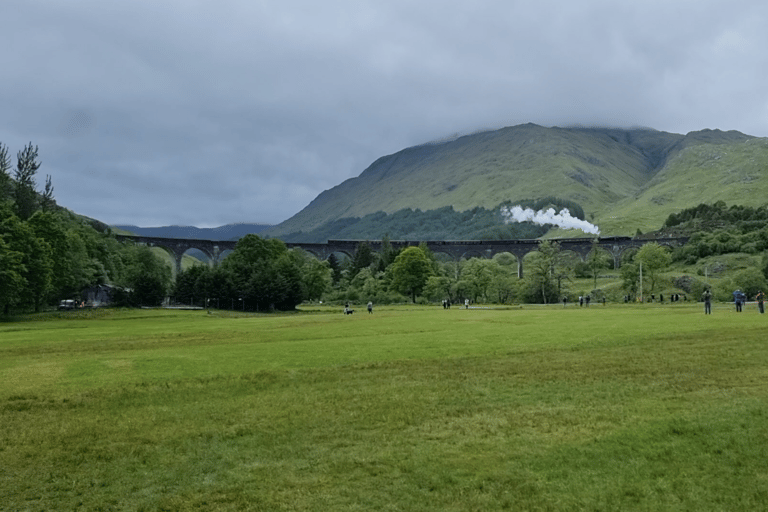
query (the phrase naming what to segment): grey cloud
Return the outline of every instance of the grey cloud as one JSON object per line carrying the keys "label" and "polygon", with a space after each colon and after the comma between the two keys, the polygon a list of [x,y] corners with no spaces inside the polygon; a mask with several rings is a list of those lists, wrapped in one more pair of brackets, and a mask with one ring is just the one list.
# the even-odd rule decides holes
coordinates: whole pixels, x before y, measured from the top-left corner
{"label": "grey cloud", "polygon": [[758,1],[656,1],[633,3],[600,1],[484,2],[255,2],[232,0],[216,3],[138,0],[131,2],[6,0],[0,7],[4,26],[0,67],[7,73],[0,87],[4,124],[0,124],[0,140],[15,151],[31,140],[40,146],[43,174],[52,174],[57,200],[74,211],[112,223],[217,225],[232,222],[280,222],[300,210],[319,193],[359,173],[375,159],[408,146],[474,130],[530,122],[547,125],[594,124],[621,126],[641,125],[680,133],[705,128],[733,129],[768,137],[768,94],[765,89],[768,5]]}

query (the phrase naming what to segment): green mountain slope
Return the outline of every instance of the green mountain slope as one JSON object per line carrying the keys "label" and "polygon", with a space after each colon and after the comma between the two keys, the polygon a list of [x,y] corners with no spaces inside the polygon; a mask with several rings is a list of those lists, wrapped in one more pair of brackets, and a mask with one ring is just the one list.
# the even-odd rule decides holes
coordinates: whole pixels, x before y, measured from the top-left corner
{"label": "green mountain slope", "polygon": [[628,198],[612,205],[598,221],[603,231],[628,233],[626,229],[634,226],[644,231],[659,228],[669,214],[703,203],[722,201],[731,205],[736,204],[755,207],[768,204],[768,138],[746,138],[739,142],[690,144],[677,152],[636,197]]}
{"label": "green mountain slope", "polygon": [[589,220],[601,226],[604,234],[632,234],[637,229],[656,229],[668,214],[681,208],[694,205],[711,196],[718,200],[726,187],[736,198],[743,198],[748,185],[763,183],[759,170],[765,161],[764,141],[740,133],[708,130],[681,135],[647,129],[549,128],[528,124],[460,137],[449,142],[412,147],[378,159],[358,176],[322,193],[299,213],[265,233],[270,236],[312,231],[332,221],[382,212],[389,214],[408,208],[425,211],[448,207],[460,212],[477,207],[492,209],[502,203],[553,196],[576,202],[582,206]]}

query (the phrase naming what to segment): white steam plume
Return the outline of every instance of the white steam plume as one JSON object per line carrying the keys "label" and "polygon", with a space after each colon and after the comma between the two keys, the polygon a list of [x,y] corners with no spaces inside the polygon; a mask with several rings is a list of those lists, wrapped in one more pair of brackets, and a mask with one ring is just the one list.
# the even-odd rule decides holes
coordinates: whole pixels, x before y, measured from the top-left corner
{"label": "white steam plume", "polygon": [[557,214],[553,208],[543,210],[535,211],[529,208],[523,209],[520,205],[510,207],[501,207],[501,214],[505,219],[505,223],[530,221],[536,224],[553,224],[568,229],[580,229],[585,232],[599,235],[599,228],[585,220],[571,216],[568,209],[564,208]]}

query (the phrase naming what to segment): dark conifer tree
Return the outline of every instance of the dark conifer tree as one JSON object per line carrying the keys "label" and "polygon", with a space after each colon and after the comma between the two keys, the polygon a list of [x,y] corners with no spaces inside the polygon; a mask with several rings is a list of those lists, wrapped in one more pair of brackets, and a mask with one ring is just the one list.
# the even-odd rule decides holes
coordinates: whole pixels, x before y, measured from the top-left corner
{"label": "dark conifer tree", "polygon": [[40,201],[40,205],[42,210],[48,212],[52,211],[54,206],[56,205],[55,200],[53,194],[54,189],[52,184],[50,175],[46,176],[45,188]]}
{"label": "dark conifer tree", "polygon": [[11,190],[11,178],[9,172],[11,168],[11,160],[8,151],[8,147],[0,143],[0,202],[4,201],[10,198]]}
{"label": "dark conifer tree", "polygon": [[35,175],[41,164],[37,161],[38,155],[38,146],[33,146],[30,142],[24,149],[17,154],[17,168],[15,172],[15,197],[17,214],[21,220],[28,220],[37,209],[38,196],[36,190]]}

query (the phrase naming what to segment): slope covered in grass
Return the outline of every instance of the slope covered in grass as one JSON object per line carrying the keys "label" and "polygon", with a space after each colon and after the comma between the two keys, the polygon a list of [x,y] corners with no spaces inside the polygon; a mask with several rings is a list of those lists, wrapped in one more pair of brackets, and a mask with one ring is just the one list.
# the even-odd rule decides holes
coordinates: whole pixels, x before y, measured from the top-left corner
{"label": "slope covered in grass", "polygon": [[676,153],[636,197],[627,199],[610,206],[600,218],[600,226],[607,231],[620,231],[626,226],[630,230],[639,228],[643,231],[660,228],[669,214],[703,203],[711,204],[721,200],[730,205],[757,206],[765,205],[768,201],[768,139],[760,138],[722,144],[696,144],[688,146]]}
{"label": "slope covered in grass", "polygon": [[664,151],[659,149],[673,145],[681,136],[641,130],[631,133],[619,130],[545,128],[529,124],[465,136],[446,143],[413,147],[379,159],[361,174],[321,194],[301,212],[268,232],[274,234],[309,230],[333,219],[361,216],[379,211],[390,213],[406,208],[429,210],[451,205],[458,212],[475,207],[491,208],[503,202],[556,195],[579,203],[587,211],[636,193],[649,178]]}
{"label": "slope covered in grass", "polygon": [[554,196],[580,204],[591,222],[601,225],[603,234],[633,234],[638,229],[645,231],[659,228],[666,215],[709,199],[756,201],[764,195],[765,141],[733,131],[705,130],[680,135],[646,129],[572,128],[549,128],[528,124],[464,136],[451,141],[408,148],[377,160],[358,176],[322,193],[298,214],[265,232],[269,236],[281,237],[291,233],[326,232],[340,219],[353,219],[380,212],[391,215],[405,209],[428,211],[449,207],[460,213],[477,207],[490,209],[503,203]]}

